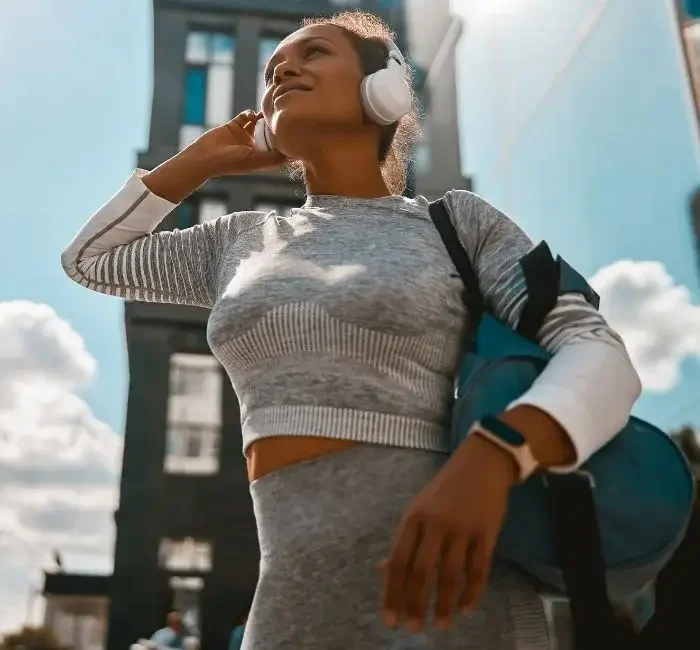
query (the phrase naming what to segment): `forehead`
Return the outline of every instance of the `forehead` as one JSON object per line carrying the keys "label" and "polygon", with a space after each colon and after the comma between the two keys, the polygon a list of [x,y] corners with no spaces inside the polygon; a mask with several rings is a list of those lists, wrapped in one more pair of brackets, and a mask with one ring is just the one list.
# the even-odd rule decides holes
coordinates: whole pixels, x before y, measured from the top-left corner
{"label": "forehead", "polygon": [[330,41],[340,48],[346,48],[351,49],[351,45],[349,40],[341,28],[330,24],[319,24],[301,28],[292,33],[282,40],[276,49],[275,54],[294,47],[313,38],[322,38]]}

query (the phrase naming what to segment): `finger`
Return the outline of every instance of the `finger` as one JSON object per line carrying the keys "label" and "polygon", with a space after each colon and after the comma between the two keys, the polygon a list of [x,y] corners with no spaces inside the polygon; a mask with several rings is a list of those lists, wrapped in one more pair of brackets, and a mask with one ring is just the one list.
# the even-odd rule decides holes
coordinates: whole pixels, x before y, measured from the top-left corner
{"label": "finger", "polygon": [[466,538],[460,536],[452,538],[444,545],[438,574],[435,616],[435,625],[440,629],[448,629],[456,612],[461,592],[464,586],[464,580],[467,557],[468,542]]}
{"label": "finger", "polygon": [[256,112],[253,110],[245,110],[237,115],[232,121],[241,126],[250,121],[256,119]]}
{"label": "finger", "polygon": [[419,632],[425,624],[430,596],[437,572],[437,566],[444,539],[442,530],[428,527],[423,529],[423,533],[412,563],[410,562],[404,597],[406,605],[407,629],[413,632]]}
{"label": "finger", "polygon": [[382,610],[384,621],[389,627],[394,627],[399,624],[403,611],[403,594],[409,568],[419,537],[419,529],[418,522],[410,518],[401,524],[395,545],[388,559],[382,564],[384,576],[384,590]]}
{"label": "finger", "polygon": [[255,111],[249,110],[241,113],[231,120],[224,125],[231,130],[240,129],[245,131],[245,128],[252,120],[253,122],[257,119]]}
{"label": "finger", "polygon": [[466,572],[465,578],[466,583],[460,599],[460,611],[466,613],[476,611],[483,597],[487,587],[491,569],[494,544],[488,541],[483,537],[479,537],[471,546],[467,555]]}

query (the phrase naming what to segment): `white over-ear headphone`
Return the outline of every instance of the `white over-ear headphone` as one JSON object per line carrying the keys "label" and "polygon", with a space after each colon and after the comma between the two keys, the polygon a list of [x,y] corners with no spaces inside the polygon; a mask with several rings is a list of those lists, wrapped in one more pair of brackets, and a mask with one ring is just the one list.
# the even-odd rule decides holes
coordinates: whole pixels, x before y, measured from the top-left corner
{"label": "white over-ear headphone", "polygon": [[[385,43],[388,50],[388,58],[386,67],[366,76],[362,81],[360,87],[360,94],[362,105],[366,115],[375,123],[385,126],[396,122],[410,111],[412,103],[412,96],[408,80],[407,68],[405,60],[399,49],[392,40],[386,38]],[[264,151],[272,150],[270,131],[263,119],[259,119],[254,128],[255,148]]]}

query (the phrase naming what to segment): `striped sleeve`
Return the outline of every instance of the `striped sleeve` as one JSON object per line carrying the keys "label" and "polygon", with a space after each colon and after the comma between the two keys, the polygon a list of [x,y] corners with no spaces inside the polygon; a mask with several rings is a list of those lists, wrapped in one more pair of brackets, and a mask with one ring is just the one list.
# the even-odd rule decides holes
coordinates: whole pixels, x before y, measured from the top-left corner
{"label": "striped sleeve", "polygon": [[117,194],[113,197],[92,216],[62,253],[62,266],[69,277],[82,286],[101,293],[139,301],[173,303],[211,308],[215,301],[218,260],[222,242],[227,240],[231,219],[226,217],[182,230],[153,233],[158,224],[177,206],[153,194],[142,182],[143,170],[136,170]]}
{"label": "striped sleeve", "polygon": [[[560,297],[538,332],[537,338],[540,345],[554,354],[553,359],[528,391],[509,407],[531,405],[545,411],[567,431],[577,451],[577,464],[558,471],[570,471],[577,468],[615,436],[626,424],[633,406],[641,391],[640,381],[619,335],[611,329],[601,314],[580,295],[570,294]],[[500,211],[473,193],[455,190],[446,194],[446,204],[461,240],[474,266],[487,309],[503,322],[516,327],[527,298],[526,284],[519,260],[533,248],[533,242],[521,228]]]}

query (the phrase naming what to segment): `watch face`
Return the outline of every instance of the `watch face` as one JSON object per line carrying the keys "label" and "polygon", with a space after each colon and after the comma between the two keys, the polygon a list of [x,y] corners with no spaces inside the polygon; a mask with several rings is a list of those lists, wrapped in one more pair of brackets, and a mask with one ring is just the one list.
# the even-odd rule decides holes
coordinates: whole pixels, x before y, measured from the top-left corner
{"label": "watch face", "polygon": [[494,417],[487,417],[481,420],[481,423],[483,427],[511,446],[520,446],[525,444],[525,439],[518,431]]}

